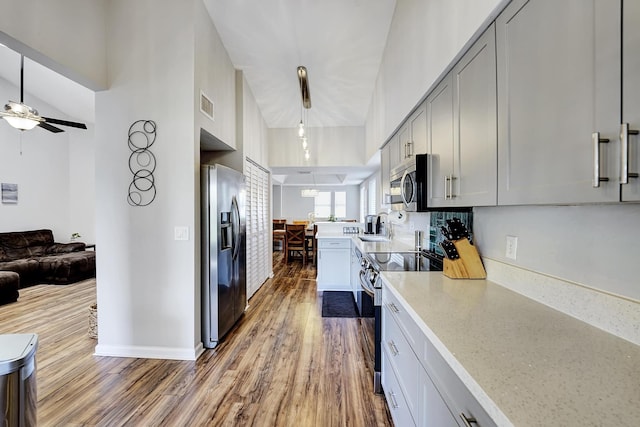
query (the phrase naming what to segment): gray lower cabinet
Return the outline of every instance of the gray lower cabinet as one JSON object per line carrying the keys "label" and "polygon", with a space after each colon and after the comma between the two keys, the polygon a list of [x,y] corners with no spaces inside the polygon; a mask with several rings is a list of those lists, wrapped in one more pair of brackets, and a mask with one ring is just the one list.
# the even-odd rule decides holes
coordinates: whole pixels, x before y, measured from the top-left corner
{"label": "gray lower cabinet", "polygon": [[495,206],[497,202],[497,170],[496,61],[495,28],[492,24],[465,54],[432,95],[427,98],[430,148],[431,155],[431,189],[430,206],[437,207],[462,206]]}
{"label": "gray lower cabinet", "polygon": [[476,426],[485,427],[496,426],[493,422],[424,334],[403,303],[391,293],[387,287],[383,287],[382,324],[382,383],[386,399],[395,424],[399,426],[449,427],[458,425],[464,427],[463,417],[468,420],[475,419]]}
{"label": "gray lower cabinet", "polygon": [[[622,126],[628,130],[633,131],[640,131],[640,2],[636,0],[624,0],[623,14],[622,49],[623,62],[622,79]],[[621,160],[622,201],[640,201],[640,151],[640,135],[628,131],[626,136],[622,131],[621,140],[623,153]]]}
{"label": "gray lower cabinet", "polygon": [[[620,59],[620,0],[599,1],[569,0],[513,0],[496,20],[498,103],[498,201],[500,205],[589,203],[619,201],[620,167]],[[595,174],[604,180],[594,179]]]}

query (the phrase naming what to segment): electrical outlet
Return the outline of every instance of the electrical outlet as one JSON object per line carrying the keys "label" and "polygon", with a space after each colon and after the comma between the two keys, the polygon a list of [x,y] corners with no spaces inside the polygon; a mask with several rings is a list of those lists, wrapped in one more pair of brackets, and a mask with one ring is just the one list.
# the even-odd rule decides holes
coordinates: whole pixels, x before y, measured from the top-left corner
{"label": "electrical outlet", "polygon": [[174,240],[179,241],[184,241],[189,240],[189,229],[188,227],[180,226],[176,226],[174,229]]}
{"label": "electrical outlet", "polygon": [[517,254],[517,237],[515,236],[508,236],[510,235],[506,236],[506,250],[505,257],[511,259],[516,260]]}

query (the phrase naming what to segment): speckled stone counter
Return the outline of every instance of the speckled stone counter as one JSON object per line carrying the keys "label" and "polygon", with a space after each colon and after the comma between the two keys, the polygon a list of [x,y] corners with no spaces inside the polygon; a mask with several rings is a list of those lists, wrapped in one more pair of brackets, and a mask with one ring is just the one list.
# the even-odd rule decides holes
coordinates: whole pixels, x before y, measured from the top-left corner
{"label": "speckled stone counter", "polygon": [[440,272],[383,272],[384,285],[401,300],[426,335],[488,413],[499,426],[640,426],[640,347],[486,280],[450,280]]}
{"label": "speckled stone counter", "polygon": [[368,242],[360,240],[357,234],[345,234],[341,232],[333,231],[325,231],[319,230],[316,236],[319,239],[334,239],[338,238],[343,239],[351,239],[362,252],[370,253],[371,252],[400,252],[413,251],[414,247],[398,240],[394,240],[386,242]]}

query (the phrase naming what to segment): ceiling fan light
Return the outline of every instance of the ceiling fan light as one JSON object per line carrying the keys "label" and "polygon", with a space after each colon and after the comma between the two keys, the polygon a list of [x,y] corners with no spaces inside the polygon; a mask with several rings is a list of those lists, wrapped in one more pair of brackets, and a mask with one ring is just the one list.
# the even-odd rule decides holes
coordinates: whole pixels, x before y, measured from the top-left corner
{"label": "ceiling fan light", "polygon": [[19,117],[13,116],[6,116],[2,117],[9,123],[9,125],[17,129],[24,130],[30,130],[37,126],[40,122],[36,120],[28,118]]}

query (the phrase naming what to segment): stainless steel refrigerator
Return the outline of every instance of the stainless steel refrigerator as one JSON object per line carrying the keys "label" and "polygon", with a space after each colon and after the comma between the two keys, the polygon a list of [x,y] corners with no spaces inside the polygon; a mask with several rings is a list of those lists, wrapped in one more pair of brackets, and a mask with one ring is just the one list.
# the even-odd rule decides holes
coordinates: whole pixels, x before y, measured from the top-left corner
{"label": "stainless steel refrigerator", "polygon": [[246,306],[246,260],[245,205],[246,195],[244,175],[230,168],[220,165],[205,165],[201,169],[202,243],[202,336],[204,347],[213,349],[233,326],[243,313]]}

